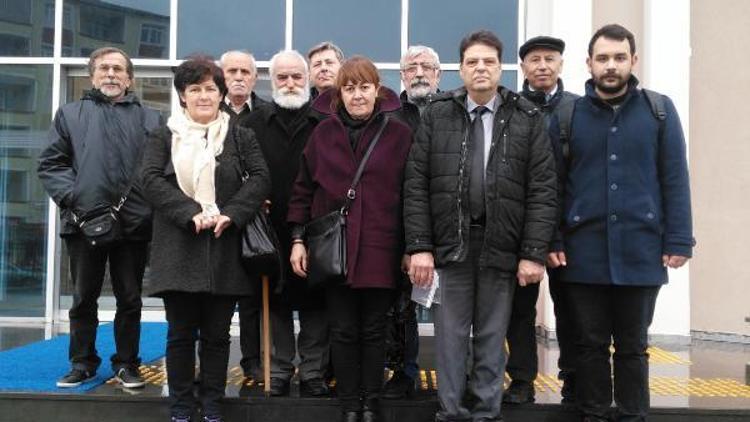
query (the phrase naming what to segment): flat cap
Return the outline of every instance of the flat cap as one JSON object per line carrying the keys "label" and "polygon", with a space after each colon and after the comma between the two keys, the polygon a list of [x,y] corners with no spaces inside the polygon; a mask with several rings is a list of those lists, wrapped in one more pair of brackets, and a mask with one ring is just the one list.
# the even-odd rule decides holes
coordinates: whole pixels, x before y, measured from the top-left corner
{"label": "flat cap", "polygon": [[519,49],[519,56],[522,61],[531,50],[538,48],[545,48],[560,52],[561,54],[564,52],[565,42],[561,39],[548,36],[537,36],[526,41]]}

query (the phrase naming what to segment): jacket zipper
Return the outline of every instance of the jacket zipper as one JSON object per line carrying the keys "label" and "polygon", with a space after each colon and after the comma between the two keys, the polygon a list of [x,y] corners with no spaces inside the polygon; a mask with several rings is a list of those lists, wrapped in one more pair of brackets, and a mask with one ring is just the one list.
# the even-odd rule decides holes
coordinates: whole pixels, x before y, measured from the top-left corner
{"label": "jacket zipper", "polygon": [[462,207],[463,181],[464,177],[463,177],[466,160],[467,149],[468,149],[467,143],[469,134],[468,131],[468,127],[470,127],[470,118],[467,112],[465,110],[465,122],[463,139],[461,149],[461,156],[459,166],[458,197],[457,203],[458,219],[458,233],[459,245],[453,257],[454,262],[458,260],[462,252],[464,242],[463,239],[463,218]]}

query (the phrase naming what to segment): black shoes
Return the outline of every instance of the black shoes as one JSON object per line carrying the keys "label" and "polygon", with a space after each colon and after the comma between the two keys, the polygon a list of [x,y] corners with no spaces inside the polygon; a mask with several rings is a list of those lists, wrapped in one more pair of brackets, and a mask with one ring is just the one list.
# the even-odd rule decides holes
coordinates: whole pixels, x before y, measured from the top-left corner
{"label": "black shoes", "polygon": [[84,383],[92,380],[96,377],[96,373],[80,369],[73,368],[70,372],[58,380],[56,384],[58,388],[70,388],[77,387]]}
{"label": "black shoes", "polygon": [[341,421],[344,422],[359,422],[359,412],[355,411],[343,411]]}
{"label": "black shoes", "polygon": [[122,367],[116,371],[114,378],[122,387],[127,388],[141,388],[145,386],[145,380],[141,377],[139,372],[137,368],[129,367]]}
{"label": "black shoes", "polygon": [[521,404],[534,402],[535,398],[535,393],[533,385],[531,382],[517,380],[513,380],[508,388],[503,395],[502,402],[506,404]]}
{"label": "black shoes", "polygon": [[381,396],[385,399],[401,399],[407,397],[411,397],[415,392],[415,381],[402,371],[396,371],[391,378],[385,385]]}
{"label": "black shoes", "polygon": [[362,415],[361,422],[376,422],[379,420],[377,416],[378,416],[376,411],[368,409],[364,409],[362,413]]}
{"label": "black shoes", "polygon": [[561,395],[562,397],[561,404],[572,405],[576,403],[575,382],[575,377],[569,376],[563,380],[563,384],[561,390]]}
{"label": "black shoes", "polygon": [[279,378],[271,378],[270,383],[270,395],[276,397],[283,396],[287,396],[289,393],[289,381],[284,380]]}
{"label": "black shoes", "polygon": [[328,386],[322,378],[313,378],[308,380],[300,382],[300,390],[301,394],[308,396],[317,397],[321,397],[330,395],[330,390]]}

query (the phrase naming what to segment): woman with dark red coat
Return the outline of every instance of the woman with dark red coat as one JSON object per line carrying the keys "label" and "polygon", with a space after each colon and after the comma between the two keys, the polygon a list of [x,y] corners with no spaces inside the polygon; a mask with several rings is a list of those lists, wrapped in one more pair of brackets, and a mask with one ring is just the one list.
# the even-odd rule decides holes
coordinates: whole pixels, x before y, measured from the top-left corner
{"label": "woman with dark red coat", "polygon": [[366,164],[347,218],[346,232],[348,276],[345,284],[327,287],[326,302],[330,323],[330,337],[334,370],[337,380],[337,391],[343,410],[343,421],[378,421],[378,401],[383,381],[385,328],[386,314],[393,301],[395,287],[408,260],[403,256],[402,203],[402,186],[405,165],[412,139],[411,129],[393,114],[400,109],[400,102],[395,92],[381,85],[377,69],[369,59],[355,56],[344,63],[338,73],[335,89],[328,90],[315,100],[313,108],[329,116],[313,131],[302,156],[300,171],[294,186],[289,206],[288,221],[296,227],[290,261],[295,274],[306,277],[307,257],[302,226],[311,220],[341,207],[359,164],[374,137],[387,115],[391,115]]}

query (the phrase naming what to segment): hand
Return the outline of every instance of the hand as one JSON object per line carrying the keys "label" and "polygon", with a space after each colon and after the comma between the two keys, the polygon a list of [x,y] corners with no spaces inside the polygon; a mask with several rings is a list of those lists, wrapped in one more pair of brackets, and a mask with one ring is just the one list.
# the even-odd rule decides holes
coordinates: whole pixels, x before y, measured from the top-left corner
{"label": "hand", "polygon": [[411,282],[419,287],[425,288],[431,286],[433,280],[434,270],[434,259],[431,252],[422,252],[411,255],[408,272]]}
{"label": "hand", "polygon": [[216,219],[214,230],[215,238],[219,238],[225,229],[231,225],[231,221],[230,217],[223,215],[219,215]]}
{"label": "hand", "polygon": [[292,247],[290,258],[290,262],[294,273],[299,276],[304,278],[307,276],[308,260],[306,248],[303,243],[295,243]]}
{"label": "hand", "polygon": [[205,230],[215,226],[217,220],[217,216],[207,216],[202,213],[199,213],[191,217],[195,227],[195,233],[199,234],[201,230]]}
{"label": "hand", "polygon": [[565,266],[567,265],[565,252],[559,251],[557,252],[550,252],[547,257],[546,263],[549,268],[556,268],[561,266]]}
{"label": "hand", "polygon": [[690,259],[687,257],[676,255],[663,255],[662,258],[663,266],[675,269],[679,268],[685,264]]}
{"label": "hand", "polygon": [[543,278],[545,270],[544,266],[533,261],[521,259],[518,266],[517,276],[519,285],[523,287],[530,284],[539,283]]}
{"label": "hand", "polygon": [[402,255],[401,265],[401,269],[404,274],[408,274],[409,272],[411,256],[407,254]]}

